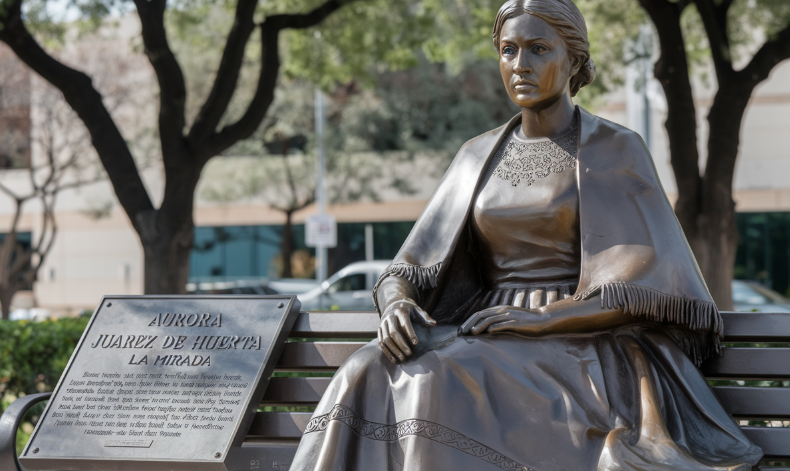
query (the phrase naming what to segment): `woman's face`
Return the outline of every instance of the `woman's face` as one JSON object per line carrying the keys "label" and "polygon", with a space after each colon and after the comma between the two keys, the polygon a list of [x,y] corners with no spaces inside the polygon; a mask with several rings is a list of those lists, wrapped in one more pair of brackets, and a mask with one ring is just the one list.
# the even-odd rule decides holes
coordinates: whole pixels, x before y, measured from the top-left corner
{"label": "woman's face", "polygon": [[572,67],[564,41],[557,33],[554,28],[541,19],[528,14],[505,20],[500,35],[499,53],[500,59],[500,71],[509,96],[514,103],[520,107],[536,111],[544,109],[558,101],[568,90],[570,78],[578,71],[578,67]]}

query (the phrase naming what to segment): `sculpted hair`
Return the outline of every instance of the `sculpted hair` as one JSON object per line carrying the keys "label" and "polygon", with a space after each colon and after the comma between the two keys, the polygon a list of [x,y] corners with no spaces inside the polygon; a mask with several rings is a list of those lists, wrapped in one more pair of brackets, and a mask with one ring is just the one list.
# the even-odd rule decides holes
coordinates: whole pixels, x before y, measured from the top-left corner
{"label": "sculpted hair", "polygon": [[501,29],[506,20],[527,14],[540,18],[555,29],[565,43],[572,63],[581,64],[579,72],[570,79],[570,88],[571,96],[575,96],[582,87],[592,83],[595,77],[595,65],[590,56],[588,36],[585,20],[576,5],[570,0],[510,0],[503,4],[497,15],[493,30],[493,41],[499,55]]}

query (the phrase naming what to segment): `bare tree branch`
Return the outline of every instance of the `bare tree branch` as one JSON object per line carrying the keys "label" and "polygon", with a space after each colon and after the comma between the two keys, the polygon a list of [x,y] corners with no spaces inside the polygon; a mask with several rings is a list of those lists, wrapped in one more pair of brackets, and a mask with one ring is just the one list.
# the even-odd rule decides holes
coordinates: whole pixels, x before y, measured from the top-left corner
{"label": "bare tree branch", "polygon": [[255,26],[253,17],[257,4],[257,0],[239,0],[237,4],[234,23],[227,40],[211,91],[196,118],[189,133],[188,138],[194,145],[214,133],[219,122],[226,110],[235,90],[244,56],[245,47]]}
{"label": "bare tree branch", "polygon": [[142,36],[146,54],[155,71],[160,91],[159,129],[163,155],[165,159],[177,158],[184,155],[183,149],[186,143],[183,136],[185,125],[186,86],[183,73],[168,43],[164,22],[164,14],[166,7],[166,0],[134,0],[142,26]]}
{"label": "bare tree branch", "polygon": [[4,193],[12,199],[16,201],[22,200],[21,199],[21,198],[8,188],[5,184],[1,183],[0,184],[0,192]]}
{"label": "bare tree branch", "polygon": [[331,0],[305,14],[288,14],[274,15],[267,18],[260,24],[262,49],[261,56],[261,67],[256,92],[245,113],[239,120],[223,128],[210,140],[209,149],[209,155],[215,155],[221,152],[239,140],[249,137],[261,123],[274,97],[274,90],[280,66],[279,53],[279,32],[284,29],[297,29],[311,27],[317,25],[346,2],[339,0]]}
{"label": "bare tree branch", "polygon": [[697,197],[702,185],[698,162],[696,109],[689,77],[690,72],[680,20],[683,10],[688,4],[674,3],[667,0],[640,0],[641,4],[648,14],[656,27],[661,52],[654,68],[654,75],[661,84],[667,100],[668,111],[665,125],[669,139],[671,164],[678,188],[678,199],[676,205],[676,212],[684,230],[689,234],[693,230],[699,202]]}
{"label": "bare tree branch", "polygon": [[757,51],[748,65],[737,74],[748,80],[758,83],[766,79],[775,65],[782,61],[790,58],[790,23],[767,42]]}
{"label": "bare tree branch", "polygon": [[261,26],[265,28],[272,28],[277,30],[288,29],[302,29],[312,27],[318,24],[335,11],[349,1],[334,0],[330,0],[322,5],[307,13],[301,14],[286,14],[274,15],[267,18]]}
{"label": "bare tree branch", "polygon": [[711,54],[718,78],[733,74],[732,57],[730,43],[727,31],[727,10],[732,2],[724,2],[720,4],[716,4],[715,0],[696,0],[695,3],[699,11],[710,45]]}
{"label": "bare tree branch", "polygon": [[216,155],[226,149],[239,140],[249,137],[255,131],[265,115],[274,98],[274,91],[279,70],[280,64],[278,49],[279,41],[279,31],[270,29],[261,29],[261,69],[255,94],[243,116],[237,121],[224,127],[209,140],[209,150],[208,155]]}
{"label": "bare tree branch", "polygon": [[135,215],[141,211],[153,209],[153,205],[139,175],[132,155],[124,139],[102,101],[102,97],[93,86],[88,76],[59,62],[42,49],[26,28],[21,15],[21,0],[14,0],[7,4],[6,16],[0,17],[0,41],[7,43],[23,62],[62,92],[66,100],[84,123],[91,136],[91,140],[106,170],[121,205],[130,217],[133,225],[137,224]]}

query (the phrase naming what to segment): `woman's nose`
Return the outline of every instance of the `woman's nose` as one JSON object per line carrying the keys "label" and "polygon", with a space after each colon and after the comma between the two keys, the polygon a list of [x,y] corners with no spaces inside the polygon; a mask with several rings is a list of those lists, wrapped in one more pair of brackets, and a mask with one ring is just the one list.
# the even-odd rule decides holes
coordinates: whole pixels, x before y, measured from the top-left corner
{"label": "woman's nose", "polygon": [[531,75],[533,71],[526,54],[525,51],[521,51],[518,56],[513,70],[515,74],[522,75]]}

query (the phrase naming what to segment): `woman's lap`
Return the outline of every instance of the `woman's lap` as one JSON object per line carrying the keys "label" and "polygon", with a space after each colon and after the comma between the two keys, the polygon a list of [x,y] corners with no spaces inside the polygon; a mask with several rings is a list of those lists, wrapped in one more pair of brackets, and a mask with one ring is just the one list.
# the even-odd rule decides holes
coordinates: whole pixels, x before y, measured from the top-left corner
{"label": "woman's lap", "polygon": [[[663,335],[627,332],[533,338],[512,335],[456,336],[452,326],[432,328],[408,361],[393,365],[382,355],[376,342],[364,346],[341,367],[318,406],[298,452],[293,469],[318,470],[378,469],[411,470],[459,469],[520,469],[551,470],[638,469],[620,466],[622,460],[633,462],[640,453],[650,453],[639,440],[645,397],[653,398],[653,408],[662,409],[661,404],[673,404],[674,410],[654,411],[678,450],[715,463],[727,460],[725,456],[716,456],[726,444],[731,457],[743,456],[748,443],[723,410],[701,411],[698,403],[708,404],[710,391],[697,371]],[[700,438],[684,428],[683,419],[688,413],[705,422],[702,430],[725,437],[698,453]],[[704,465],[698,469],[717,469]]]}

